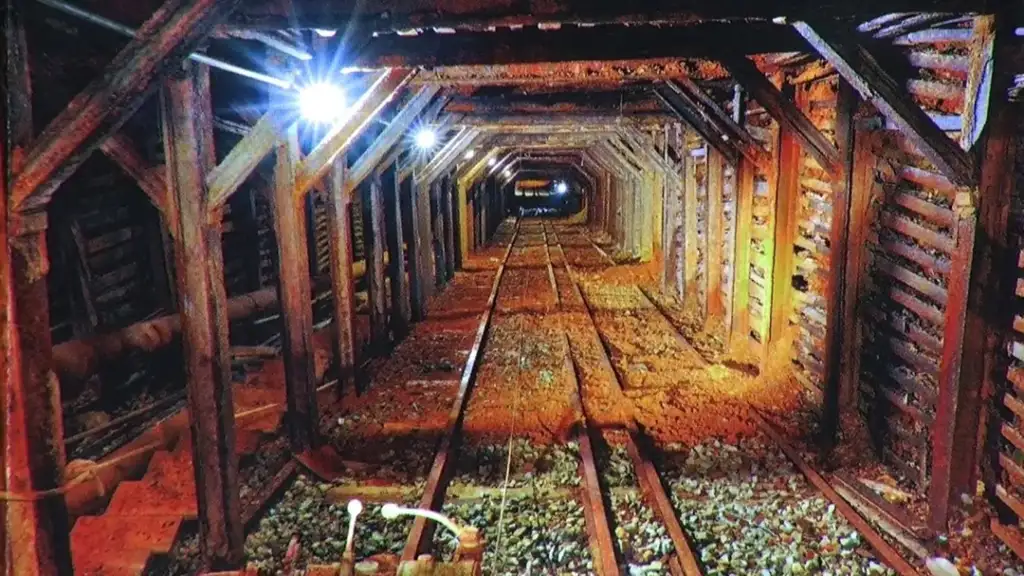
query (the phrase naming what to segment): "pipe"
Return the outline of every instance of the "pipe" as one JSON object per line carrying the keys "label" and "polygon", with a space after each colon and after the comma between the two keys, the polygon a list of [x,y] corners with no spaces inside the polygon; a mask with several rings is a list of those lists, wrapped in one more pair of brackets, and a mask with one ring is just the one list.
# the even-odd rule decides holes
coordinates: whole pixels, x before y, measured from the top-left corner
{"label": "pipe", "polygon": [[[35,0],[42,4],[66,14],[108,29],[132,38],[136,35],[136,30],[130,27],[70,4],[61,0]],[[234,64],[193,52],[188,57],[194,61],[225,71],[273,85],[286,90],[290,89],[294,86],[292,81],[278,78],[259,72],[247,69]]]}
{"label": "pipe", "polygon": [[256,41],[278,51],[303,61],[308,61],[313,59],[313,55],[300,46],[290,44],[285,40],[267,33],[249,30],[231,30],[228,35],[237,38]]}

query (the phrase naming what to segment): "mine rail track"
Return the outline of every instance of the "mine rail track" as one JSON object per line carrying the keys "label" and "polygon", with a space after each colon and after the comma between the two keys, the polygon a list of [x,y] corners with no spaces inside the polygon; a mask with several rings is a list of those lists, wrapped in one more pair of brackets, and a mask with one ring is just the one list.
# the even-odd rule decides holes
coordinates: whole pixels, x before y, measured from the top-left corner
{"label": "mine rail track", "polygon": [[[672,574],[703,574],[697,553],[690,544],[691,540],[681,526],[665,489],[665,484],[652,460],[652,452],[656,449],[634,422],[627,426],[628,432],[627,449],[632,460],[645,497],[654,508],[668,530],[677,554],[670,559],[669,567]],[[842,515],[868,542],[885,564],[902,576],[913,576],[921,574],[828,482],[822,474],[800,456],[799,452],[787,443],[771,423],[755,410],[754,414],[760,428],[785,455],[816,490],[836,507]],[[555,239],[574,291],[579,300],[599,343],[600,360],[606,372],[612,376],[620,391],[624,391],[620,376],[611,361],[609,343],[599,328],[594,315],[594,309],[580,285],[564,248],[554,233]],[[651,309],[656,311],[682,348],[697,353],[680,331],[662,305],[641,287],[637,285],[637,290]],[[609,262],[615,262],[591,240],[591,245]],[[647,452],[641,452],[640,446],[648,448]],[[574,364],[570,353],[567,361]],[[574,378],[576,373],[573,365]]]}

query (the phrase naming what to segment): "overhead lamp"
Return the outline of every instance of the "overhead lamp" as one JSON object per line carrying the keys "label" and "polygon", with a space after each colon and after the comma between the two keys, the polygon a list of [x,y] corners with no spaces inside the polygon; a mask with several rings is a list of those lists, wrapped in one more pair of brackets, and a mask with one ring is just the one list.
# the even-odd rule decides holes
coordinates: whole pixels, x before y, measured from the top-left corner
{"label": "overhead lamp", "polygon": [[488,161],[487,165],[490,167],[492,167],[496,165],[497,164],[497,160],[495,157],[491,157]]}
{"label": "overhead lamp", "polygon": [[414,142],[417,148],[424,150],[430,150],[437,144],[437,136],[433,129],[427,128],[421,128],[416,133],[414,137]]}
{"label": "overhead lamp", "polygon": [[299,106],[302,116],[312,122],[323,124],[331,124],[337,122],[345,116],[348,112],[347,100],[344,91],[338,86],[324,81],[304,86],[299,93]]}
{"label": "overhead lamp", "polygon": [[561,181],[556,184],[555,189],[556,193],[560,195],[565,194],[568,190],[568,185],[564,182]]}
{"label": "overhead lamp", "polygon": [[319,36],[325,38],[331,38],[336,35],[337,31],[332,29],[314,29],[315,33]]}
{"label": "overhead lamp", "polygon": [[464,157],[465,160],[470,160],[475,157],[475,150],[471,149],[470,149],[465,152]]}
{"label": "overhead lamp", "polygon": [[510,169],[506,168],[503,172],[503,175],[507,178],[511,176],[511,174],[512,174]]}

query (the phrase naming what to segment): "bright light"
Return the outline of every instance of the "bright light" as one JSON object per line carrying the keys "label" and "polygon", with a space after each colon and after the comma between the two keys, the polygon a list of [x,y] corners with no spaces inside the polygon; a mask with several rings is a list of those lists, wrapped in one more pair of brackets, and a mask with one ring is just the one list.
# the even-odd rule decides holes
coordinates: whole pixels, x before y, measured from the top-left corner
{"label": "bright light", "polygon": [[416,133],[414,140],[417,147],[423,150],[430,150],[437,144],[437,136],[435,132],[428,128],[423,128]]}
{"label": "bright light", "polygon": [[336,30],[330,29],[315,29],[315,33],[319,36],[325,38],[333,38],[336,34]]}
{"label": "bright light", "polygon": [[344,92],[339,86],[327,83],[316,83],[304,87],[299,93],[299,105],[302,116],[312,122],[324,124],[332,124],[343,118],[348,111],[346,99]]}
{"label": "bright light", "polygon": [[503,173],[503,175],[507,178],[511,176],[511,174],[512,174],[510,169],[506,168]]}
{"label": "bright light", "polygon": [[558,182],[555,187],[555,190],[557,194],[565,194],[568,190],[568,185],[564,182]]}
{"label": "bright light", "polygon": [[495,166],[497,164],[497,160],[495,157],[491,157],[488,161],[488,166],[491,167]]}
{"label": "bright light", "polygon": [[464,157],[465,160],[469,160],[475,157],[475,150],[471,149],[465,152]]}

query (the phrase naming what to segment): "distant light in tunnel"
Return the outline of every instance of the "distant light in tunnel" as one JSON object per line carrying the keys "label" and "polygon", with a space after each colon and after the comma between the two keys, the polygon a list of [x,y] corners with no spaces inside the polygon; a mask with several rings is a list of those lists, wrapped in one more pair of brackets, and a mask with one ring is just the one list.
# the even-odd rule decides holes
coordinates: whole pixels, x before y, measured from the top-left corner
{"label": "distant light in tunnel", "polygon": [[421,128],[415,135],[414,141],[416,146],[422,150],[430,150],[437,144],[437,135],[431,128]]}
{"label": "distant light in tunnel", "polygon": [[494,167],[497,163],[497,159],[495,157],[491,157],[486,164],[490,167]]}
{"label": "distant light in tunnel", "polygon": [[503,172],[503,175],[507,178],[511,176],[512,174],[510,169],[506,168]]}
{"label": "distant light in tunnel", "polygon": [[332,29],[315,29],[315,33],[319,36],[325,38],[331,38],[335,36],[337,31]]}
{"label": "distant light in tunnel", "polygon": [[330,83],[319,82],[303,87],[299,92],[299,106],[302,116],[309,121],[322,124],[330,124],[340,121],[349,111],[346,96],[341,87]]}
{"label": "distant light in tunnel", "polygon": [[465,152],[464,157],[465,160],[469,160],[475,157],[475,150],[471,149]]}
{"label": "distant light in tunnel", "polygon": [[568,190],[568,185],[564,182],[559,181],[555,186],[555,190],[557,194],[565,194]]}

